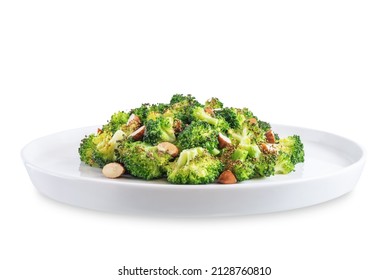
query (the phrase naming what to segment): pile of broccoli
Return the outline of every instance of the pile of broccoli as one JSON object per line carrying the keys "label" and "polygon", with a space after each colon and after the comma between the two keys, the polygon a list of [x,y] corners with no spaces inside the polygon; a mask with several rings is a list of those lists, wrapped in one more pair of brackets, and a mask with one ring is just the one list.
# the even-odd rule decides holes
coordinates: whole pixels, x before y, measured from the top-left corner
{"label": "pile of broccoli", "polygon": [[215,182],[224,183],[236,183],[254,178],[267,177],[277,174],[286,174],[292,172],[297,164],[304,162],[304,148],[299,136],[295,135],[280,139],[278,135],[273,132],[269,123],[259,120],[248,108],[240,108],[224,107],[222,102],[217,98],[212,98],[201,104],[191,95],[174,94],[168,104],[143,104],[139,107],[126,112],[120,111],[112,115],[110,120],[95,133],[86,136],[82,140],[78,151],[82,162],[90,166],[102,168],[111,163],[120,164],[126,174],[149,180],[160,178],[166,178],[168,182],[175,184],[206,184]]}

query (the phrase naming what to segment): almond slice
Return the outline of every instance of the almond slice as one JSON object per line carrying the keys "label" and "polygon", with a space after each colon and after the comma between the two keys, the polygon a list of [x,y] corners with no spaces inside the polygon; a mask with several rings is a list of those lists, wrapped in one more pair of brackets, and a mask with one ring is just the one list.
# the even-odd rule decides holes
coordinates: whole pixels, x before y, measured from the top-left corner
{"label": "almond slice", "polygon": [[231,140],[226,136],[220,133],[218,135],[219,146],[220,148],[224,148],[230,145],[231,145]]}
{"label": "almond slice", "polygon": [[131,137],[136,141],[137,141],[142,139],[145,132],[145,126],[141,126],[141,127],[129,135]]}
{"label": "almond slice", "polygon": [[203,110],[209,115],[214,116],[214,112],[212,108],[208,107],[207,107]]}
{"label": "almond slice", "polygon": [[248,120],[250,124],[257,124],[257,120],[254,118],[249,118]]}
{"label": "almond slice", "polygon": [[273,154],[277,153],[277,150],[275,145],[274,144],[270,144],[262,143],[261,146],[261,148],[264,153]]}
{"label": "almond slice", "polygon": [[113,178],[117,178],[124,174],[125,170],[123,166],[121,164],[114,162],[105,165],[102,170],[103,175],[108,178],[115,179]]}
{"label": "almond slice", "polygon": [[179,152],[179,151],[178,147],[173,144],[169,142],[161,142],[163,143],[159,143],[157,146],[158,151],[169,154],[170,155],[173,157],[174,157],[178,156]]}
{"label": "almond slice", "polygon": [[270,143],[274,144],[275,142],[275,136],[272,130],[270,130],[265,133],[265,134],[267,142]]}
{"label": "almond slice", "polygon": [[131,114],[128,120],[127,125],[128,125],[133,122],[136,122],[141,123],[140,119],[137,115],[133,114]]}
{"label": "almond slice", "polygon": [[218,179],[218,183],[225,184],[233,184],[237,183],[237,180],[234,174],[229,170],[225,170],[219,177]]}

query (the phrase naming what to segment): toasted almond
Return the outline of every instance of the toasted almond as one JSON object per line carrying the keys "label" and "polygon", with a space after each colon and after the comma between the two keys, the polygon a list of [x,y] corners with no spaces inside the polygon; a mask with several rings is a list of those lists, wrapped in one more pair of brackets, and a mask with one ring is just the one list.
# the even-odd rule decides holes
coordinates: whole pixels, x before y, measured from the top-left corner
{"label": "toasted almond", "polygon": [[103,132],[102,129],[98,128],[97,131],[97,133],[98,135],[102,133]]}
{"label": "toasted almond", "polygon": [[128,125],[133,122],[136,122],[141,123],[140,119],[137,115],[133,114],[131,114],[128,120],[127,125]]}
{"label": "toasted almond", "polygon": [[105,177],[113,179],[116,178],[120,177],[125,171],[124,167],[121,164],[114,162],[105,165],[102,170],[102,172]]}
{"label": "toasted almond", "polygon": [[254,118],[249,118],[248,120],[250,124],[257,124],[257,120]]}
{"label": "toasted almond", "polygon": [[173,123],[173,128],[175,132],[175,133],[179,133],[183,131],[184,127],[183,126],[183,122],[181,120],[175,119]]}
{"label": "toasted almond", "polygon": [[272,130],[270,130],[265,133],[265,134],[267,142],[270,143],[274,144],[275,142],[275,136]]}
{"label": "toasted almond", "polygon": [[274,144],[269,144],[263,143],[262,142],[261,147],[262,152],[270,154],[274,154],[277,153],[277,150]]}
{"label": "toasted almond", "polygon": [[136,141],[141,140],[145,132],[145,126],[141,126],[141,127],[132,133],[130,134],[130,138],[131,137]]}
{"label": "toasted almond", "polygon": [[222,172],[218,179],[218,183],[225,184],[233,184],[237,183],[237,180],[234,174],[229,170],[224,170],[226,171]]}
{"label": "toasted almond", "polygon": [[220,148],[224,148],[230,145],[231,145],[231,140],[226,136],[220,133],[218,135],[219,146]]}
{"label": "toasted almond", "polygon": [[214,112],[212,108],[208,107],[207,106],[204,110],[206,113],[212,116],[214,115]]}
{"label": "toasted almond", "polygon": [[158,151],[169,154],[170,155],[173,157],[174,157],[178,156],[179,152],[179,151],[178,147],[173,144],[169,142],[161,142],[163,143],[159,143],[157,146]]}

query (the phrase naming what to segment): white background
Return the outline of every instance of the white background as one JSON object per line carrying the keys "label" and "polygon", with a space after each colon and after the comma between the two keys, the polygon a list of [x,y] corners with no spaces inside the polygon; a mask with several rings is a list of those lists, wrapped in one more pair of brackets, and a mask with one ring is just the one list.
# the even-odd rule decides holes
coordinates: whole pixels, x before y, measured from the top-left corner
{"label": "white background", "polygon": [[[165,267],[176,266],[208,269],[212,266],[271,266],[273,272],[269,279],[389,279],[389,272],[385,267],[389,260],[388,221],[389,206],[388,161],[388,103],[382,100],[389,92],[389,35],[388,5],[383,1],[133,1],[15,1],[0,1],[0,46],[1,142],[0,235],[0,279],[131,279],[117,276],[117,269],[122,266]],[[313,207],[281,213],[234,218],[184,219],[126,216],[83,210],[55,202],[40,195],[31,184],[20,157],[20,150],[26,143],[40,136],[72,128],[104,123],[112,112],[137,106],[143,102],[168,101],[170,95],[177,92],[194,94],[201,101],[217,95],[229,106],[249,106],[261,118],[270,122],[309,127],[341,134],[363,144],[368,153],[367,162],[360,181],[353,192],[339,199]],[[184,279],[213,279],[205,276]],[[255,279],[247,276],[233,279]]]}

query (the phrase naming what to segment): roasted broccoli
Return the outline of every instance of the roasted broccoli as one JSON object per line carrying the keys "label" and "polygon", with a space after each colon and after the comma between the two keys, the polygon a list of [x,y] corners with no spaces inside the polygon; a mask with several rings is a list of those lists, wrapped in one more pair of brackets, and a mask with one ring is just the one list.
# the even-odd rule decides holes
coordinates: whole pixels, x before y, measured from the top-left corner
{"label": "roasted broccoli", "polygon": [[238,181],[242,181],[250,179],[256,176],[255,168],[256,158],[251,156],[248,150],[244,148],[240,147],[237,148],[232,146],[229,146],[223,150],[223,152],[221,156],[221,160],[224,165],[225,170],[230,170],[235,176]]}
{"label": "roasted broccoli", "polygon": [[295,135],[279,140],[279,144],[277,144],[278,155],[275,167],[275,174],[286,174],[292,172],[294,169],[296,164],[304,162],[304,148],[299,136]]}
{"label": "roasted broccoli", "polygon": [[126,171],[133,176],[141,178],[148,180],[165,177],[166,173],[166,167],[169,162],[172,158],[169,154],[162,152],[158,151],[158,148],[143,142],[138,141],[138,142],[129,143],[127,142],[118,148],[120,153],[119,162],[122,163]]}
{"label": "roasted broccoli", "polygon": [[255,171],[258,176],[263,177],[269,177],[275,174],[275,166],[278,158],[276,154],[271,154],[261,153],[255,163]]}
{"label": "roasted broccoli", "polygon": [[143,139],[143,141],[150,144],[155,145],[161,142],[175,142],[176,139],[174,127],[174,120],[169,117],[158,116],[155,120],[151,119],[147,121],[145,125],[146,129]]}
{"label": "roasted broccoli", "polygon": [[165,116],[172,117],[172,118],[181,120],[184,124],[189,124],[191,121],[192,117],[192,112],[193,108],[197,106],[201,106],[201,104],[191,95],[174,94],[172,97],[169,104],[170,104],[168,108],[164,113]]}
{"label": "roasted broccoli", "polygon": [[130,111],[131,114],[133,114],[137,115],[140,119],[142,123],[146,123],[145,122],[150,119],[154,120],[160,116],[165,113],[165,111],[169,108],[168,104],[161,103],[153,104],[145,103],[141,105],[141,106]]}
{"label": "roasted broccoli", "polygon": [[286,174],[295,170],[296,164],[304,162],[304,146],[299,136],[295,135],[282,138],[272,130],[270,124],[259,119],[253,112],[246,108],[225,107],[221,100],[215,97],[208,99],[203,105],[191,95],[175,94],[171,98],[169,103],[143,104],[139,107],[125,111],[120,111],[113,114],[108,122],[95,133],[86,136],[81,141],[78,151],[82,162],[94,167],[110,167],[115,164],[106,165],[113,162],[128,174],[148,180],[166,177],[168,182],[176,184],[205,184],[217,181],[221,183],[233,183],[261,177],[267,177],[277,174]]}
{"label": "roasted broccoli", "polygon": [[94,166],[103,167],[105,164],[116,161],[116,157],[115,150],[120,142],[124,139],[125,135],[123,131],[117,130],[113,136],[111,132],[101,132],[97,134],[92,134],[84,138],[81,143],[79,149],[80,159],[89,165]]}
{"label": "roasted broccoli", "polygon": [[279,150],[289,155],[292,163],[295,164],[299,163],[304,162],[304,149],[303,144],[301,141],[300,137],[296,135],[294,135],[286,138],[280,139],[279,140]]}
{"label": "roasted broccoli", "polygon": [[94,160],[94,154],[96,149],[96,145],[93,140],[97,136],[94,134],[89,134],[91,135],[86,135],[84,139],[81,140],[81,143],[78,150],[80,156],[80,160],[85,163],[91,166],[95,166],[97,165]]}
{"label": "roasted broccoli", "polygon": [[213,111],[209,112],[209,110],[207,113],[206,108],[205,108],[201,106],[197,106],[192,109],[192,116],[191,114],[192,121],[202,121],[207,123],[213,126],[215,130],[219,131],[220,132],[227,132],[230,127],[228,123],[224,118],[215,116]]}
{"label": "roasted broccoli", "polygon": [[214,182],[218,177],[222,170],[223,166],[221,162],[218,158],[211,155],[204,149],[199,147],[181,151],[180,156],[174,162],[170,164],[167,170],[167,180],[172,183],[177,184],[205,184]]}
{"label": "roasted broccoli", "polygon": [[129,118],[130,114],[126,112],[122,111],[120,111],[113,114],[107,124],[103,126],[102,130],[105,131],[109,132],[114,133],[121,128],[122,125],[126,124]]}
{"label": "roasted broccoli", "polygon": [[194,121],[188,126],[178,135],[177,142],[177,146],[182,150],[199,147],[206,148],[213,156],[219,153],[218,147],[219,143],[218,138],[218,132],[209,124],[205,122],[201,121]]}
{"label": "roasted broccoli", "polygon": [[216,127],[218,125],[219,121],[220,120],[216,118],[207,113],[202,106],[196,106],[192,111],[192,119],[194,120],[198,120],[203,121]]}
{"label": "roasted broccoli", "polygon": [[223,108],[223,104],[218,98],[214,97],[213,97],[209,99],[205,102],[205,106],[206,108],[217,109]]}

